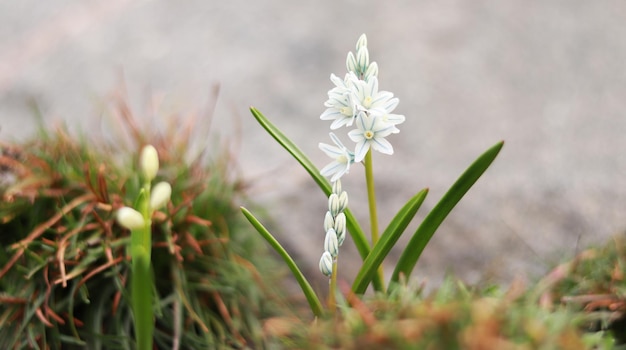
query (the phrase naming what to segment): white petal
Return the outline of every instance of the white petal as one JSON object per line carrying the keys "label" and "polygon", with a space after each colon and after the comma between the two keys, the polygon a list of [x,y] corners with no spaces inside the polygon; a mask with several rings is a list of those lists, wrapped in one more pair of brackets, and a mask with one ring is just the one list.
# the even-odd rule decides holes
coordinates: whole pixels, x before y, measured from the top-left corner
{"label": "white petal", "polygon": [[344,154],[343,150],[337,147],[323,143],[319,143],[319,148],[328,156],[333,159],[337,159],[339,157]]}
{"label": "white petal", "polygon": [[349,132],[348,135],[351,140],[355,142],[359,142],[365,139],[363,135],[363,131],[362,131],[358,129],[354,129]]}
{"label": "white petal", "polygon": [[325,110],[325,112],[320,115],[320,119],[323,120],[332,120],[337,119],[337,118],[342,116],[338,109],[334,108],[329,108]]}
{"label": "white petal", "polygon": [[372,148],[382,153],[390,155],[394,153],[391,143],[389,143],[386,139],[382,138],[375,138],[372,143]]}
{"label": "white petal", "polygon": [[355,162],[361,162],[364,158],[368,151],[370,147],[369,141],[368,143],[367,140],[363,139],[357,143],[355,151]]}
{"label": "white petal", "polygon": [[331,125],[330,128],[333,130],[335,130],[345,125],[345,126],[349,126],[352,125],[353,118],[351,117],[342,115],[341,117],[336,119]]}

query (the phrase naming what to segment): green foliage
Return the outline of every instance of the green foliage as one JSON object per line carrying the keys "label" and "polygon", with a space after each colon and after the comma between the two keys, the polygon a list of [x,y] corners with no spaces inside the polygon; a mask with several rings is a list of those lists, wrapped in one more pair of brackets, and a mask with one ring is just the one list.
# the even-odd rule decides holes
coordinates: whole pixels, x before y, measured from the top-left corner
{"label": "green foliage", "polygon": [[487,169],[499,153],[505,142],[499,142],[476,159],[451,187],[447,192],[426,217],[413,235],[400,257],[397,263],[391,278],[392,286],[399,281],[401,275],[408,277],[411,273],[421,254],[428,243],[440,225],[456,205],[473,185]]}
{"label": "green foliage", "polygon": [[153,307],[156,318],[154,344],[158,349],[243,347],[263,343],[259,318],[274,314],[284,306],[275,287],[282,271],[240,215],[235,201],[242,193],[241,186],[230,173],[230,160],[226,153],[213,152],[214,160],[198,159],[187,162],[191,138],[188,132],[176,130],[165,136],[149,135],[133,128],[129,122],[127,128],[132,137],[125,142],[79,141],[63,132],[44,132],[32,141],[0,147],[0,171],[15,178],[0,186],[0,244],[0,345],[1,349],[44,348],[132,349],[134,334],[128,293],[129,273],[130,233],[115,222],[113,215],[118,208],[132,203],[141,185],[136,179],[137,150],[148,140],[158,148],[162,163],[158,178],[172,183],[172,204],[154,214],[152,227],[153,245],[152,258],[154,281],[152,288],[157,300]]}

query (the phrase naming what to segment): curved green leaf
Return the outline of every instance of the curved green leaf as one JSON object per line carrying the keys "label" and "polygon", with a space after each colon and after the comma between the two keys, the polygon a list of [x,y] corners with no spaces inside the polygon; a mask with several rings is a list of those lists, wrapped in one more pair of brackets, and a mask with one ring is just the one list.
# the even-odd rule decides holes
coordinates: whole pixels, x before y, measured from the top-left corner
{"label": "curved green leaf", "polygon": [[[252,114],[262,127],[286,150],[300,163],[327,196],[331,194],[332,188],[327,179],[323,177],[315,166],[301,150],[286,136],[275,126],[259,111],[255,108],[251,106],[250,110]],[[365,260],[370,251],[370,246],[362,229],[354,216],[348,208],[344,212],[346,216],[346,223],[347,229],[362,259]],[[380,277],[376,276],[373,281],[374,285],[382,288],[383,283]]]}
{"label": "curved green leaf", "polygon": [[353,283],[352,291],[357,294],[363,294],[372,279],[376,274],[379,267],[382,263],[384,259],[395,244],[415,215],[426,197],[429,189],[424,189],[411,198],[400,210],[392,220],[381,236],[377,244],[373,247],[371,252],[365,260]]}
{"label": "curved green leaf", "polygon": [[478,158],[469,167],[457,180],[448,191],[429,213],[413,235],[399,259],[393,273],[391,278],[390,289],[397,283],[401,275],[409,276],[427,244],[434,234],[436,230],[459,201],[490,165],[503,147],[504,141],[501,141],[489,149]]}
{"label": "curved green leaf", "polygon": [[274,249],[283,259],[291,271],[303,291],[313,313],[319,317],[323,315],[323,307],[317,296],[311,286],[294,261],[283,247],[263,225],[245,208],[241,207],[242,213],[261,235]]}

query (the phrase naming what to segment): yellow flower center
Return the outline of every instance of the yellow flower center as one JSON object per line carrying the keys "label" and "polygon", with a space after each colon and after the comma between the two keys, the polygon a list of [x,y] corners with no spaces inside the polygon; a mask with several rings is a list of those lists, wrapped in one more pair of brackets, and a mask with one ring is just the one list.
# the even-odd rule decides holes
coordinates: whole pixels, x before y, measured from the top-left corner
{"label": "yellow flower center", "polygon": [[371,96],[367,96],[363,101],[363,106],[366,108],[370,108],[371,106],[372,101],[372,97]]}
{"label": "yellow flower center", "polygon": [[340,108],[340,113],[347,116],[352,116],[353,114],[352,108],[348,107],[344,107]]}
{"label": "yellow flower center", "polygon": [[374,133],[373,132],[368,130],[364,132],[364,137],[369,140],[370,138],[371,140],[374,136]]}

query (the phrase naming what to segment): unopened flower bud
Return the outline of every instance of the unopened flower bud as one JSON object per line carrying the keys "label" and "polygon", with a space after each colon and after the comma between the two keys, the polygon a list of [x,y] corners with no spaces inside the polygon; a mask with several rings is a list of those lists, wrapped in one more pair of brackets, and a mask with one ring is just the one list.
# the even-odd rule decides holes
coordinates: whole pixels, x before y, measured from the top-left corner
{"label": "unopened flower bud", "polygon": [[356,45],[356,49],[357,51],[362,48],[367,47],[367,39],[366,34],[362,34],[359,38]]}
{"label": "unopened flower bud", "polygon": [[329,252],[325,251],[322,255],[319,264],[319,268],[322,273],[323,274],[328,277],[332,276],[332,272],[333,258]]}
{"label": "unopened flower bud", "polygon": [[369,64],[369,53],[367,47],[362,47],[357,51],[356,58],[356,63],[357,69],[359,73],[363,74],[367,71]]}
{"label": "unopened flower bud", "polygon": [[142,150],[140,156],[140,168],[145,180],[147,181],[151,181],[155,178],[159,168],[159,160],[157,152],[155,148],[151,145],[146,145]]}
{"label": "unopened flower bud", "polygon": [[347,56],[346,63],[346,65],[348,72],[353,72],[356,74],[360,73],[357,70],[357,61],[353,53],[351,52],[349,52]]}
{"label": "unopened flower bud", "polygon": [[141,213],[134,209],[129,207],[121,207],[117,212],[116,218],[119,224],[128,229],[133,230],[143,228],[145,225],[145,221]]}
{"label": "unopened flower bud", "polygon": [[342,245],[345,239],[346,229],[346,217],[344,213],[340,213],[335,217],[334,222],[334,227],[333,227],[337,237],[339,247],[340,246]]}
{"label": "unopened flower bud", "polygon": [[347,208],[348,204],[348,196],[347,192],[343,191],[339,194],[338,198],[339,206],[339,212],[342,212]]}
{"label": "unopened flower bud", "polygon": [[335,226],[334,219],[330,211],[327,211],[325,216],[324,223],[324,230],[327,231]]}
{"label": "unopened flower bud", "polygon": [[366,80],[366,81],[372,77],[377,77],[378,75],[378,66],[376,62],[371,62],[373,63],[370,63],[364,75],[364,80]]}
{"label": "unopened flower bud", "polygon": [[333,193],[329,196],[328,203],[328,208],[334,218],[340,211],[340,208],[339,197],[337,194]]}
{"label": "unopened flower bud", "polygon": [[154,186],[151,192],[150,199],[150,210],[153,211],[157,210],[161,208],[169,202],[171,196],[172,190],[171,185],[166,182],[160,182]]}
{"label": "unopened flower bud", "polygon": [[342,185],[340,179],[338,179],[332,183],[332,193],[339,194],[342,192]]}
{"label": "unopened flower bud", "polygon": [[339,250],[339,246],[337,237],[337,233],[332,228],[327,231],[324,243],[324,249],[325,251],[330,253],[332,257],[337,257]]}

